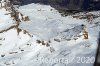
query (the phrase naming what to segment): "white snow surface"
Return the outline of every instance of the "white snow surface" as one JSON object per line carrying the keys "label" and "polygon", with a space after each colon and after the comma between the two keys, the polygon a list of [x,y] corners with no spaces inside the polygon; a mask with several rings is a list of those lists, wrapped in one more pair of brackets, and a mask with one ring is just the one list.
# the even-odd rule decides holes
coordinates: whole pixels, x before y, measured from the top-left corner
{"label": "white snow surface", "polygon": [[[100,17],[97,18],[93,20],[92,24],[91,24],[84,19],[80,20],[81,19],[76,19],[71,16],[62,17],[58,12],[58,11],[48,5],[44,5],[36,4],[32,3],[32,4],[21,6],[19,9],[19,11],[25,15],[29,16],[30,20],[31,21],[22,21],[19,26],[19,28],[24,29],[18,34],[16,29],[14,28],[2,33],[0,33],[0,56],[1,54],[0,61],[0,66],[7,66],[5,65],[12,66],[93,66],[94,61],[97,47],[98,46],[97,42],[98,36],[100,29]],[[5,9],[0,9],[0,30],[8,28],[8,27],[13,25],[13,21],[8,14],[8,16],[3,15],[7,12],[3,10]],[[89,33],[89,39],[84,39],[83,36],[79,37],[76,37],[82,34],[81,33],[81,32],[83,28],[81,25],[83,24],[87,26],[87,30]],[[51,47],[46,47],[45,45],[39,44],[35,41],[38,40],[51,41],[50,46]],[[64,38],[71,39],[70,41],[63,39],[64,40],[60,40],[60,42],[54,41],[54,39],[61,39]],[[26,34],[22,31],[25,30],[29,32],[32,36],[31,38],[26,32]],[[94,14],[100,13],[100,11],[96,12],[90,12]],[[77,40],[73,40],[76,38],[77,38]],[[84,63],[84,59],[85,57],[85,61]],[[53,9],[52,11],[50,10]],[[97,23],[99,24],[96,24]],[[51,51],[53,52],[50,52]]]}
{"label": "white snow surface", "polygon": [[[1,9],[0,10],[0,31],[1,31],[10,27],[17,24],[15,22],[13,19],[14,18],[11,18],[10,14],[7,13],[10,13],[8,12],[3,8]],[[9,15],[5,15],[7,14],[8,14]]]}

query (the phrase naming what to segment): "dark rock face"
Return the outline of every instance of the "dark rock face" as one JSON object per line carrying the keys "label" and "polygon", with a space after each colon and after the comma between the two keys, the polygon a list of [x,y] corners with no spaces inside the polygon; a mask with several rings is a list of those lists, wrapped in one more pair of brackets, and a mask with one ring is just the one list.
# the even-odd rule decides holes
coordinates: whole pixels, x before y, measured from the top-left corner
{"label": "dark rock face", "polygon": [[100,0],[49,0],[49,4],[53,7],[57,9],[61,9],[64,10],[62,9],[67,10],[83,10],[81,11],[86,10],[100,10]]}
{"label": "dark rock face", "polygon": [[11,0],[9,1],[15,5],[20,5],[21,3],[21,1],[19,0]]}
{"label": "dark rock face", "polygon": [[83,4],[83,1],[85,0],[51,0],[50,3],[50,5],[57,9],[68,10],[80,10]]}
{"label": "dark rock face", "polygon": [[98,46],[96,54],[96,58],[95,61],[94,66],[100,66],[100,34],[99,32],[98,41]]}
{"label": "dark rock face", "polygon": [[100,0],[11,0],[11,2],[15,4],[26,5],[32,3],[39,3],[43,4],[50,5],[56,9],[59,10],[63,10],[61,11],[66,10],[77,10],[81,11],[86,10],[100,10]]}
{"label": "dark rock face", "polygon": [[22,5],[26,5],[32,3],[39,3],[44,4],[48,4],[49,1],[47,0],[9,0],[13,3],[16,4],[20,5],[18,4]]}

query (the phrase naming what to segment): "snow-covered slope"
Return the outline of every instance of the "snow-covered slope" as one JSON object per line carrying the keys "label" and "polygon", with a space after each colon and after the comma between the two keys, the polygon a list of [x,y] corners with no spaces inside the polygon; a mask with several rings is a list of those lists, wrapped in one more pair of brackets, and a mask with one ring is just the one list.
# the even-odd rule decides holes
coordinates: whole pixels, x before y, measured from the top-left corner
{"label": "snow-covered slope", "polygon": [[[5,29],[9,28],[14,25],[16,25],[15,21],[12,19],[8,11],[7,11],[3,8],[1,9],[0,10],[0,31],[4,30]],[[8,15],[7,16],[7,14],[8,14]]]}
{"label": "snow-covered slope", "polygon": [[[76,19],[71,16],[62,17],[58,12],[58,11],[51,7],[46,5],[34,4],[35,3],[19,7],[19,11],[25,15],[29,16],[30,20],[31,21],[22,21],[19,26],[20,30],[21,28],[22,30],[18,35],[16,27],[14,28],[2,33],[0,33],[0,56],[1,54],[0,61],[0,66],[7,66],[5,65],[14,66],[92,66],[95,60],[95,56],[97,47],[97,42],[98,34],[100,30],[100,20],[99,22],[100,17],[97,18],[93,20],[92,24],[91,24],[85,19],[79,20],[81,19]],[[87,26],[87,30],[89,34],[89,39],[84,39],[83,35],[82,37],[82,32],[85,24],[86,28]],[[26,30],[32,36],[30,36],[23,30]],[[94,14],[100,13],[99,11],[97,12],[90,12]],[[3,22],[7,22],[9,21],[5,18]],[[2,14],[2,9],[0,9],[0,14],[1,16]],[[55,39],[59,39],[61,41],[56,41]],[[8,28],[9,24],[8,26],[2,25],[7,28]],[[49,44],[48,48],[45,44]],[[37,40],[40,40],[40,42],[37,42]],[[0,16],[0,20],[2,17]],[[43,40],[44,42],[44,44],[43,45]],[[1,27],[0,30],[2,29]],[[10,20],[12,20],[11,18]],[[12,25],[11,23],[10,25]],[[3,29],[5,29],[4,27]],[[69,39],[71,40],[68,40]]]}
{"label": "snow-covered slope", "polygon": [[19,11],[20,11],[25,14],[29,16],[31,20],[32,21],[26,22],[24,22],[19,26],[22,27],[27,30],[32,34],[36,34],[37,35],[43,39],[46,40],[51,38],[57,36],[57,33],[65,30],[68,29],[72,28],[78,25],[80,25],[84,22],[82,20],[72,19],[72,17],[70,16],[66,17],[62,17],[56,10],[49,6],[45,5],[34,4],[30,4],[25,6],[20,7]]}

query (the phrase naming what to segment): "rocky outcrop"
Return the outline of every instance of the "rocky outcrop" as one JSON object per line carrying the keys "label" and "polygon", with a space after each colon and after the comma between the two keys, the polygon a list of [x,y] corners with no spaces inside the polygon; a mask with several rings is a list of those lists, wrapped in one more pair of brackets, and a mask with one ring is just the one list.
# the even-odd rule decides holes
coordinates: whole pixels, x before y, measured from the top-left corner
{"label": "rocky outcrop", "polygon": [[100,9],[100,5],[99,7],[100,3],[100,0],[12,0],[10,1],[14,4],[25,5],[32,3],[35,3],[48,4],[55,8],[59,10],[59,9],[66,10],[96,10]]}
{"label": "rocky outcrop", "polygon": [[[1,8],[5,8],[6,10],[6,11],[10,12],[5,15],[9,15],[10,13],[11,18],[15,21],[16,25],[13,25],[6,29],[0,31],[0,33],[6,32],[11,29],[15,28],[16,29],[18,34],[19,34],[19,32],[23,31],[25,35],[26,33],[30,36],[31,36],[30,33],[25,30],[19,28],[19,25],[21,21],[29,21],[29,17],[27,16],[25,16],[17,10],[16,11],[16,7],[15,9],[13,5],[9,0],[2,0],[1,3],[2,4],[4,5],[1,5]],[[8,5],[9,5],[9,6],[8,7]],[[21,18],[22,18],[22,19],[21,20]]]}
{"label": "rocky outcrop", "polygon": [[[59,14],[60,12],[62,16],[67,16],[67,15],[76,13],[81,11],[85,11],[96,10],[100,10],[100,5],[99,7],[100,3],[100,0],[11,0],[12,3],[16,5],[16,4],[19,5],[25,5],[33,3],[38,3],[42,4],[49,5],[59,11]],[[18,5],[18,7],[19,7],[19,6]]]}

